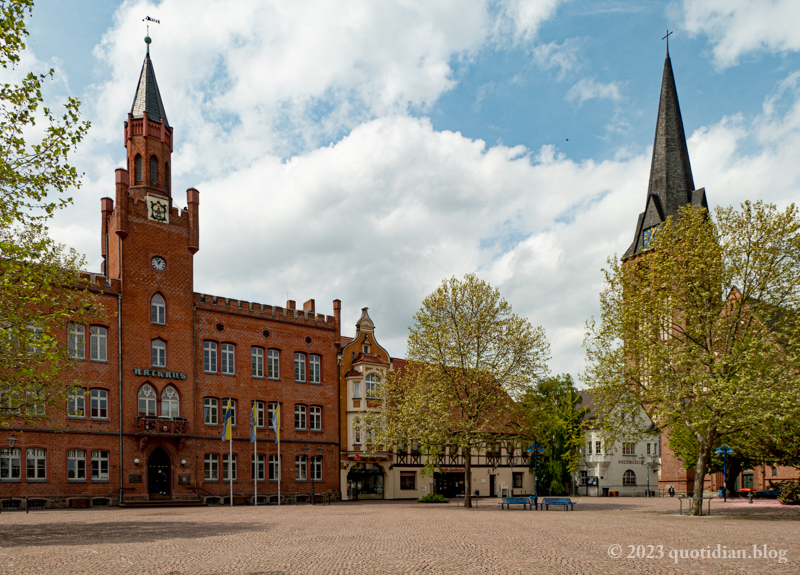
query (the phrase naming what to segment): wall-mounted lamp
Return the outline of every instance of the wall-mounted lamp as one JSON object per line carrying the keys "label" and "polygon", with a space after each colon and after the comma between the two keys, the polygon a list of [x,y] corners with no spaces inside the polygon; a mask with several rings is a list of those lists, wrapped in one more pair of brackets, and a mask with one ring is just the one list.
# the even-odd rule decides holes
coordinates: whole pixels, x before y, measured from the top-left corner
{"label": "wall-mounted lamp", "polygon": [[184,466],[186,465],[186,460],[184,459],[182,460],[181,461],[181,465]]}
{"label": "wall-mounted lamp", "polygon": [[8,438],[7,442],[8,441],[9,448],[13,449],[18,439],[13,436],[13,432],[12,435]]}
{"label": "wall-mounted lamp", "polygon": [[134,459],[134,464],[137,465],[140,463],[140,460],[137,458]]}

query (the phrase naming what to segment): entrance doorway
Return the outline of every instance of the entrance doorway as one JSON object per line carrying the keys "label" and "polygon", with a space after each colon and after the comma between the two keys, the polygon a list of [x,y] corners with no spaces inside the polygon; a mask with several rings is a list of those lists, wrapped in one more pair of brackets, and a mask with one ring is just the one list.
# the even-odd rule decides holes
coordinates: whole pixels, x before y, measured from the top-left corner
{"label": "entrance doorway", "polygon": [[148,476],[148,491],[150,494],[171,495],[171,461],[167,452],[163,448],[159,447],[152,452],[148,458],[147,468]]}
{"label": "entrance doorway", "polygon": [[489,477],[489,496],[491,497],[496,497],[495,482],[496,476],[492,473]]}
{"label": "entrance doorway", "polygon": [[465,487],[465,473],[461,472],[450,472],[440,473],[436,472],[434,476],[435,485],[437,493],[447,498],[452,498],[458,495],[463,495]]}
{"label": "entrance doorway", "polygon": [[372,464],[356,464],[349,472],[347,476],[348,492],[348,499],[354,500],[375,499],[384,499],[384,476],[383,471],[380,465]]}

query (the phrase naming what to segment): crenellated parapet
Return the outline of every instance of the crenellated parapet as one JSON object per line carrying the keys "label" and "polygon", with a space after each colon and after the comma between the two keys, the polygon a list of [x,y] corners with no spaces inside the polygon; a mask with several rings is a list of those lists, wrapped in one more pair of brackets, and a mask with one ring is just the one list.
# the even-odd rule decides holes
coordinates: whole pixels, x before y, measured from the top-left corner
{"label": "crenellated parapet", "polygon": [[97,289],[107,292],[117,293],[121,292],[121,283],[119,279],[109,278],[103,274],[87,272],[79,272],[79,278],[85,282],[81,287]]}
{"label": "crenellated parapet", "polygon": [[298,310],[287,307],[274,306],[198,293],[194,292],[195,305],[200,309],[212,310],[250,315],[254,317],[280,320],[313,325],[320,327],[336,328],[337,324],[335,317],[315,313],[313,309]]}

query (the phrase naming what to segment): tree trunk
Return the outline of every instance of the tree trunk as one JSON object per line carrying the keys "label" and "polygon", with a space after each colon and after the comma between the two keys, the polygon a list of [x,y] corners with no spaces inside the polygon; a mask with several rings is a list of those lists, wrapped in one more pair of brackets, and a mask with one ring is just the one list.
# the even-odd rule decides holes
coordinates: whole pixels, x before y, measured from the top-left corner
{"label": "tree trunk", "polygon": [[465,483],[465,489],[464,508],[471,508],[471,447],[466,447],[463,449],[464,457]]}
{"label": "tree trunk", "polygon": [[725,485],[727,492],[727,497],[729,498],[735,495],[735,486],[736,480],[742,470],[742,462],[735,457],[728,461],[726,472],[726,476],[724,479]]}
{"label": "tree trunk", "polygon": [[701,511],[705,477],[711,455],[711,448],[714,438],[703,438],[700,442],[700,447],[696,466],[693,490],[693,497],[695,498],[692,502],[692,515],[700,515]]}

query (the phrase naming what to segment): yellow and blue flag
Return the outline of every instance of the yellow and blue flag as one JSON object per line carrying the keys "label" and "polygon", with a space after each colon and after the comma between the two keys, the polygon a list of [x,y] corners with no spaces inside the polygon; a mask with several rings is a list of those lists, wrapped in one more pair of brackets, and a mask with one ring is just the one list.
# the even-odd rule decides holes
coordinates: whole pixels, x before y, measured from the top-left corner
{"label": "yellow and blue flag", "polygon": [[280,405],[276,404],[272,419],[272,426],[276,433],[275,442],[279,444],[280,438]]}
{"label": "yellow and blue flag", "polygon": [[227,441],[232,439],[232,420],[234,413],[232,400],[228,400],[227,407],[224,414],[223,423],[223,428],[222,441]]}
{"label": "yellow and blue flag", "polygon": [[254,401],[252,408],[250,420],[250,426],[251,424],[250,433],[250,442],[256,442],[256,434],[257,412],[257,405]]}

